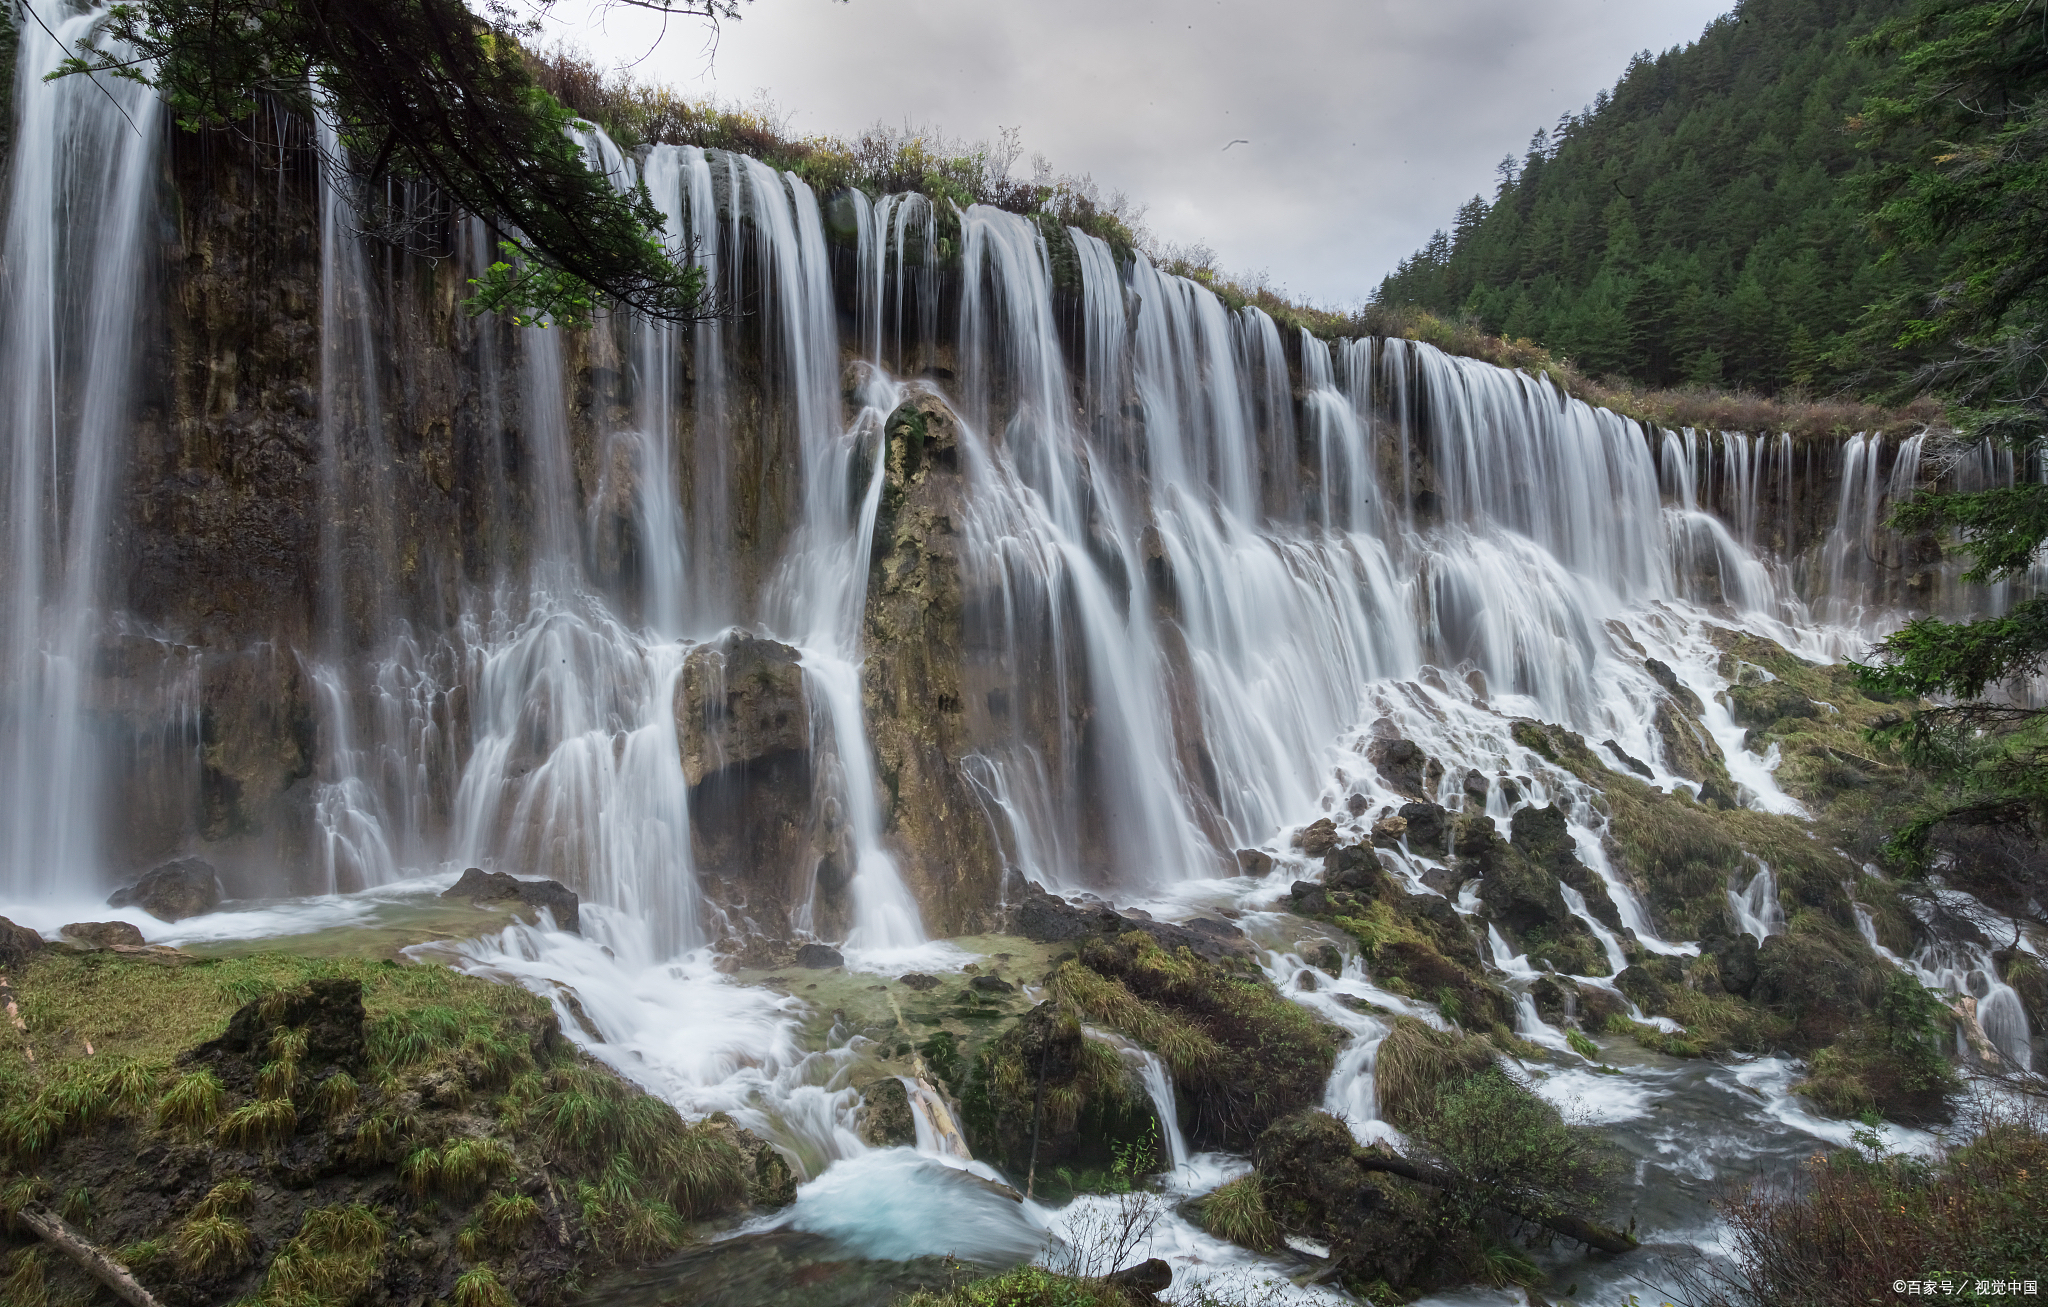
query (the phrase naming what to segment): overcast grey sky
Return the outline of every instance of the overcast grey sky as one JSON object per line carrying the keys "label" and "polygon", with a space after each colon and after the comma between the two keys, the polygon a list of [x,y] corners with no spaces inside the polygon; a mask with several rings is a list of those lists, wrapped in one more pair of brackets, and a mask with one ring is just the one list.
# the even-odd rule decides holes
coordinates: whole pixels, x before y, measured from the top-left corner
{"label": "overcast grey sky", "polygon": [[702,25],[675,21],[663,40],[652,16],[616,6],[583,19],[577,0],[567,0],[547,27],[548,36],[691,95],[745,102],[766,91],[799,133],[853,134],[873,122],[926,124],[971,141],[1019,127],[1026,156],[1042,152],[1060,173],[1091,174],[1104,193],[1121,189],[1147,207],[1146,222],[1162,241],[1206,242],[1233,273],[1264,271],[1294,295],[1329,305],[1353,305],[1474,193],[1489,189],[1502,154],[1522,153],[1533,130],[1587,104],[1598,89],[1612,85],[1633,52],[1688,43],[1734,0],[849,0],[756,0],[721,31],[712,59]]}

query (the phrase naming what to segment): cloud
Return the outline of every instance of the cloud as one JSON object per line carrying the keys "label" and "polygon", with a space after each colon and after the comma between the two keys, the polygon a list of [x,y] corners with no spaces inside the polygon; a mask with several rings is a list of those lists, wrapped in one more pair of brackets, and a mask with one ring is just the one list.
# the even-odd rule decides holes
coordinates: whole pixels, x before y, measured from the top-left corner
{"label": "cloud", "polygon": [[547,32],[639,77],[738,102],[766,91],[800,132],[851,134],[874,122],[926,124],[967,139],[993,138],[1001,127],[1020,128],[1025,150],[1148,205],[1147,223],[1162,240],[1207,243],[1233,272],[1265,271],[1296,295],[1334,306],[1355,303],[1474,194],[1490,189],[1497,160],[1523,151],[1531,133],[1612,84],[1634,52],[1690,42],[1730,0],[1026,0],[997,3],[945,0],[756,0],[720,32],[710,59],[703,27],[675,21],[664,39],[651,16],[621,7],[584,12],[564,0]]}

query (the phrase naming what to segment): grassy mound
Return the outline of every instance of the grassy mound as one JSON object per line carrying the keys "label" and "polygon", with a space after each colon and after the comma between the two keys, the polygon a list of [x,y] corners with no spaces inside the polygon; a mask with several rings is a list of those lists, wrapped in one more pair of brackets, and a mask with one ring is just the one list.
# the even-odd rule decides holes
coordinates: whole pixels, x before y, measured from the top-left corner
{"label": "grassy mound", "polygon": [[[723,1118],[694,1124],[581,1055],[561,1037],[548,1004],[532,994],[435,967],[269,954],[219,961],[47,950],[10,975],[22,1023],[0,1041],[0,1210],[55,1209],[171,1304],[228,1301],[313,1307],[375,1299],[555,1303],[594,1269],[668,1254],[689,1238],[689,1222],[788,1196],[789,1172],[771,1150]],[[27,1307],[63,1300],[87,1282],[12,1225],[0,1238],[7,1302]]]}

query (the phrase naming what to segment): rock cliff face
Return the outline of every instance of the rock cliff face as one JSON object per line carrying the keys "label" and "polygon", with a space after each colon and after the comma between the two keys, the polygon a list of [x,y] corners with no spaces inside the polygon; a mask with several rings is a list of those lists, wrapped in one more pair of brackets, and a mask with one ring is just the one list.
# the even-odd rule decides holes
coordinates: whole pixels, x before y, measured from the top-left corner
{"label": "rock cliff face", "polygon": [[[475,854],[443,847],[484,800],[457,790],[488,711],[522,713],[494,782],[510,794],[570,729],[558,704],[486,705],[485,653],[583,588],[622,622],[692,642],[672,685],[676,751],[689,792],[689,845],[708,897],[734,936],[843,938],[851,920],[849,819],[820,777],[821,725],[800,651],[762,637],[790,585],[781,573],[806,512],[799,468],[806,421],[851,419],[866,395],[862,339],[883,277],[851,200],[824,205],[825,266],[802,271],[827,286],[842,351],[813,369],[846,374],[835,397],[792,385],[797,355],[826,338],[776,306],[793,294],[756,191],[782,181],[713,152],[710,200],[738,317],[708,326],[653,328],[618,318],[587,331],[521,331],[465,313],[466,280],[489,247],[486,233],[414,196],[419,221],[398,245],[358,238],[347,212],[324,198],[306,126],[278,115],[247,140],[173,133],[164,152],[141,384],[113,537],[107,608],[117,615],[93,663],[89,709],[107,758],[108,873],[121,881],[179,854],[205,856],[231,896],[355,888],[370,864],[332,808],[360,786],[417,846],[382,850],[395,866]],[[1009,364],[965,379],[959,220],[948,217],[935,266],[910,270],[925,296],[878,332],[909,384],[847,476],[883,460],[881,496],[859,602],[860,682],[884,840],[934,931],[976,931],[993,923],[1017,849],[983,753],[997,739],[1046,768],[1048,802],[1065,806],[1066,864],[1106,881],[1129,872],[1138,804],[1098,747],[1114,687],[1079,641],[1037,642],[1079,602],[1069,586],[1021,615],[1001,571],[966,548],[970,479],[963,422],[939,388],[981,413],[1022,393]],[[1149,475],[1143,450],[1113,449],[1134,470],[1086,468],[1086,549],[1113,606],[1150,605],[1167,692],[1155,709],[1166,769],[1181,777],[1188,823],[1226,865],[1230,803],[1185,630],[1214,599],[1174,572],[1174,545],[1138,511],[1128,549],[1114,539],[1116,477]],[[1759,517],[1780,557],[1817,569],[1847,454],[1804,447],[1746,499],[1710,482],[1699,498],[1722,515]],[[1374,473],[1396,499],[1387,509],[1426,527],[1445,511],[1436,418],[1413,376],[1388,393]],[[1281,412],[1255,492],[1276,517],[1298,521],[1329,488],[1328,452]],[[1670,767],[1720,802],[1733,790],[1695,704],[1674,691],[1659,722]],[[1052,244],[1048,340],[1079,379],[1089,339],[1072,242],[1045,227]],[[656,476],[670,479],[685,516],[678,564],[649,545],[643,509]],[[1154,403],[1124,379],[1115,395],[1075,398],[1075,412],[1142,432]],[[1305,406],[1301,342],[1274,338],[1287,384],[1259,404]],[[1434,792],[1439,762],[1388,755],[1378,766],[1417,798]],[[575,857],[508,869],[592,888]],[[626,731],[619,700],[577,729]],[[1855,467],[1873,486],[1893,472],[1880,448]],[[1671,480],[1681,453],[1655,447]]]}
{"label": "rock cliff face", "polygon": [[965,506],[958,419],[936,394],[917,390],[889,416],[885,428],[887,468],[868,584],[864,631],[869,651],[862,694],[887,800],[888,830],[900,845],[910,885],[927,910],[928,926],[953,934],[990,928],[1003,866],[988,807],[994,796],[976,790],[962,763],[974,747],[967,706],[978,699],[985,717],[988,688],[973,687],[974,663],[967,648],[965,580],[960,518]]}

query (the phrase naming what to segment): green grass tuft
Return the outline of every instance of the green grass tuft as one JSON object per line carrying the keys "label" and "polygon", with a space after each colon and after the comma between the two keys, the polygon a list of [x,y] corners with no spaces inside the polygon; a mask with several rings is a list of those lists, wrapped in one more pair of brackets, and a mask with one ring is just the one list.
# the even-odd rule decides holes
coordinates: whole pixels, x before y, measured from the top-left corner
{"label": "green grass tuft", "polygon": [[455,1045],[468,1025],[461,1013],[444,1005],[426,1005],[404,1014],[395,1014],[368,1022],[366,1041],[371,1058],[382,1067],[393,1070],[401,1069],[426,1060],[438,1051]]}
{"label": "green grass tuft", "polygon": [[399,1166],[399,1175],[409,1191],[418,1196],[429,1194],[438,1186],[440,1166],[440,1154],[438,1149],[429,1146],[419,1148],[410,1153]]}
{"label": "green grass tuft", "polygon": [[76,1225],[87,1225],[94,1215],[95,1205],[90,1189],[81,1185],[67,1193],[59,1206],[59,1215],[66,1221]]}
{"label": "green grass tuft", "polygon": [[440,1151],[434,1184],[442,1192],[458,1200],[466,1200],[480,1193],[512,1169],[511,1149],[502,1141],[494,1138],[466,1138],[449,1143]]}
{"label": "green grass tuft", "polygon": [[407,1142],[417,1135],[420,1125],[417,1116],[382,1110],[367,1117],[359,1127],[353,1141],[351,1152],[358,1160],[368,1162],[386,1162],[398,1160]]}
{"label": "green grass tuft", "polygon": [[0,1225],[11,1226],[15,1214],[24,1207],[46,1199],[50,1192],[49,1186],[38,1176],[26,1175],[9,1178],[0,1188]]}
{"label": "green grass tuft", "polygon": [[236,1178],[217,1183],[193,1210],[192,1217],[245,1214],[252,1205],[254,1196],[252,1183],[245,1179]]}
{"label": "green grass tuft", "polygon": [[0,1279],[0,1301],[12,1307],[45,1307],[49,1300],[44,1271],[44,1250],[38,1247],[24,1249],[14,1255],[7,1265],[5,1277]]}
{"label": "green grass tuft", "polygon": [[260,1069],[257,1079],[257,1092],[259,1097],[265,1099],[290,1099],[298,1087],[299,1079],[298,1062],[290,1060],[277,1060],[266,1064]]}
{"label": "green grass tuft", "polygon": [[312,1102],[313,1110],[328,1121],[338,1120],[354,1111],[360,1099],[360,1088],[356,1080],[345,1071],[336,1071],[321,1082],[314,1091]]}
{"label": "green grass tuft", "polygon": [[516,1307],[514,1300],[489,1265],[478,1265],[457,1278],[454,1290],[454,1307]]}
{"label": "green grass tuft", "polygon": [[264,1290],[257,1302],[264,1307],[343,1307],[359,1300],[369,1287],[380,1264],[388,1232],[386,1224],[376,1211],[359,1203],[314,1209],[305,1214],[298,1234],[281,1249],[266,1274]]}
{"label": "green grass tuft", "polygon": [[156,1099],[159,1087],[159,1076],[151,1069],[136,1062],[122,1062],[103,1072],[100,1082],[101,1091],[112,1110],[134,1112],[144,1110]]}
{"label": "green grass tuft", "polygon": [[491,1238],[509,1244],[540,1220],[542,1213],[537,1200],[525,1194],[494,1194],[482,1206],[479,1216],[483,1228]]}
{"label": "green grass tuft", "polygon": [[1403,1128],[1411,1128],[1434,1103],[1440,1086],[1466,1078],[1492,1063],[1493,1053],[1486,1041],[1439,1031],[1416,1019],[1397,1016],[1394,1028],[1380,1044],[1375,1065],[1375,1082],[1382,1116]]}
{"label": "green grass tuft", "polygon": [[1262,1180],[1255,1173],[1241,1176],[1221,1186],[1199,1201],[1198,1210],[1201,1223],[1211,1234],[1256,1251],[1270,1251],[1278,1246],[1280,1239],[1278,1227],[1267,1207]]}
{"label": "green grass tuft", "polygon": [[239,1271],[253,1259],[255,1242],[253,1233],[243,1221],[230,1216],[211,1212],[188,1219],[179,1229],[173,1241],[173,1251],[180,1267],[190,1275],[208,1277]]}
{"label": "green grass tuft", "polygon": [[16,1166],[35,1161],[61,1137],[65,1123],[63,1115],[43,1093],[17,1101],[0,1113],[0,1157]]}
{"label": "green grass tuft", "polygon": [[194,1136],[211,1127],[219,1117],[225,1104],[225,1090],[217,1076],[209,1070],[200,1070],[181,1077],[165,1094],[158,1104],[157,1121],[159,1127]]}
{"label": "green grass tuft", "polygon": [[297,1110],[289,1099],[275,1098],[258,1100],[244,1105],[226,1116],[218,1126],[218,1136],[223,1144],[252,1151],[273,1148],[287,1140],[295,1133],[298,1123]]}
{"label": "green grass tuft", "polygon": [[269,1055],[274,1061],[295,1063],[303,1060],[308,1047],[308,1032],[301,1028],[279,1027],[273,1031],[269,1044]]}
{"label": "green grass tuft", "polygon": [[1572,1051],[1589,1060],[1598,1063],[1602,1058],[1602,1053],[1598,1045],[1588,1036],[1576,1028],[1566,1028],[1566,1042]]}

